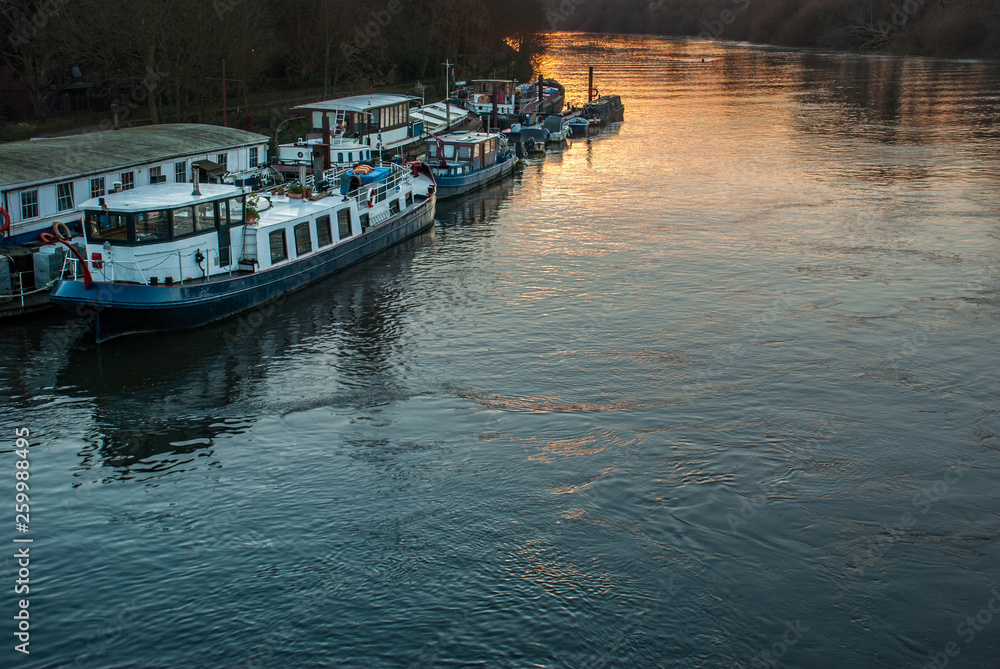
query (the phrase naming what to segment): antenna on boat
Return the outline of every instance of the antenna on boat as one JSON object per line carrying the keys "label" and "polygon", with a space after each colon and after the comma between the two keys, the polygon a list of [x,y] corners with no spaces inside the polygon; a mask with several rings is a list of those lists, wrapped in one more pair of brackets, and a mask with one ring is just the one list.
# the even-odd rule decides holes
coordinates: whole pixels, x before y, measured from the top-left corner
{"label": "antenna on boat", "polygon": [[195,165],[192,166],[193,176],[193,190],[191,194],[193,196],[201,196],[199,185],[199,172],[200,168]]}
{"label": "antenna on boat", "polygon": [[452,65],[447,58],[444,64],[446,70],[445,74],[446,92],[445,102],[446,112],[446,127],[445,125],[446,132],[450,127],[450,110],[449,99],[450,95],[449,84],[449,79]]}

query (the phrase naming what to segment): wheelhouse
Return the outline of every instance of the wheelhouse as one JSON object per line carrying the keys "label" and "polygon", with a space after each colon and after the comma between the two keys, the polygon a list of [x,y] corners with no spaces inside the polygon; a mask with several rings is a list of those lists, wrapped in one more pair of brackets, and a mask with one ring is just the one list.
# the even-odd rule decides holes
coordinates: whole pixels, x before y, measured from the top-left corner
{"label": "wheelhouse", "polygon": [[191,186],[186,184],[163,184],[142,190],[142,197],[136,197],[135,191],[112,194],[83,202],[86,239],[89,243],[119,246],[132,246],[173,241],[217,231],[244,224],[246,211],[245,194],[241,188],[226,185],[200,184],[200,195],[193,195]]}
{"label": "wheelhouse", "polygon": [[493,79],[473,80],[470,102],[478,114],[491,113],[493,108],[493,94],[496,93],[497,110],[499,114],[510,114],[514,113],[515,91],[515,84],[514,80]]}
{"label": "wheelhouse", "polygon": [[436,176],[458,176],[475,172],[489,167],[497,163],[499,151],[501,147],[501,136],[497,134],[470,132],[456,132],[438,137],[433,137],[428,140],[427,151],[427,161]]}

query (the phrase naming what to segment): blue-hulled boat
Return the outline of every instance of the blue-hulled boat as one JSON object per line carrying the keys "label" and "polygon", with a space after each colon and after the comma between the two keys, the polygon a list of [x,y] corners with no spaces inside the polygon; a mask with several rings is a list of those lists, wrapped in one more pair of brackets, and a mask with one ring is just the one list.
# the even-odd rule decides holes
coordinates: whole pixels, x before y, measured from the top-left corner
{"label": "blue-hulled boat", "polygon": [[436,200],[434,178],[423,163],[379,167],[360,165],[323,174],[330,191],[297,199],[287,196],[249,194],[237,186],[208,184],[168,184],[159,184],[93,199],[83,203],[87,258],[81,258],[83,279],[56,282],[50,301],[89,321],[99,342],[123,335],[197,327],[255,307],[307,285],[415,235],[432,226]]}
{"label": "blue-hulled boat", "polygon": [[427,161],[430,166],[437,184],[437,197],[443,199],[463,194],[495,181],[512,172],[518,161],[517,157],[508,147],[507,139],[499,134],[462,131],[429,138],[427,148]]}

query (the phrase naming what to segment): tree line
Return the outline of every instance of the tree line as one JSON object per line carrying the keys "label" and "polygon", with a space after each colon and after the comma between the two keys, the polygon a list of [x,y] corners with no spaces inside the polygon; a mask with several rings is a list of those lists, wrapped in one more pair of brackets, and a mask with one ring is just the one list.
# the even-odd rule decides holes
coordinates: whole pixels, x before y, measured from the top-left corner
{"label": "tree line", "polygon": [[[141,115],[155,122],[211,120],[221,104],[221,61],[225,60],[229,104],[250,106],[257,97],[287,90],[313,89],[332,94],[335,89],[366,90],[400,81],[442,79],[445,59],[455,63],[458,77],[497,71],[527,79],[545,24],[542,0],[377,0],[363,3],[344,0],[107,0],[0,0],[0,71],[30,98],[30,115],[39,120],[52,115],[54,98],[81,86],[93,90],[106,111],[112,102],[120,113]],[[0,99],[0,119],[18,116],[10,94]]]}
{"label": "tree line", "polygon": [[561,30],[695,36],[799,47],[817,47],[843,50],[878,51],[945,57],[1000,58],[1000,3],[995,0],[546,0],[546,16],[551,27]]}

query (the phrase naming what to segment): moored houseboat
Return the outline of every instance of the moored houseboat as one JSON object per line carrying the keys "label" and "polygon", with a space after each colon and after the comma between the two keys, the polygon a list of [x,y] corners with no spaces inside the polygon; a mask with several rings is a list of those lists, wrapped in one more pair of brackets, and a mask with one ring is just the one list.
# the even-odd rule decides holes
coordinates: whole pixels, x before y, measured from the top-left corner
{"label": "moored houseboat", "polygon": [[306,135],[293,142],[279,145],[275,169],[293,177],[303,165],[312,173],[319,173],[331,168],[346,167],[362,161],[381,161],[395,157],[406,158],[418,157],[423,149],[425,138],[430,134],[462,129],[472,129],[480,123],[479,117],[455,104],[441,102],[418,106],[420,100],[409,95],[386,94],[373,94],[341,98],[297,106],[294,110],[307,113],[310,129]]}
{"label": "moored houseboat", "polygon": [[51,292],[52,302],[89,321],[99,342],[127,334],[198,327],[268,302],[381,251],[432,226],[436,197],[433,177],[422,163],[408,165],[367,166],[331,171],[321,180],[335,190],[297,199],[286,196],[248,194],[238,186],[206,184],[194,189],[176,184],[161,184],[85,201],[86,258],[77,258],[82,280],[58,280]]}
{"label": "moored houseboat", "polygon": [[504,79],[489,79],[473,80],[470,87],[460,91],[460,96],[464,96],[468,108],[480,116],[488,129],[495,130],[508,128],[515,123],[527,124],[536,121],[539,115],[560,112],[565,100],[564,87],[554,80],[540,78],[537,82],[518,85],[516,81]]}
{"label": "moored houseboat", "polygon": [[509,150],[506,138],[499,134],[472,132],[452,132],[442,136],[429,138],[427,145],[427,160],[436,180],[438,197],[442,199],[463,194],[499,179],[512,171],[519,159]]}
{"label": "moored houseboat", "polygon": [[602,125],[610,122],[621,121],[624,119],[624,106],[619,95],[605,95],[596,98],[585,105],[583,109],[583,117],[591,120],[592,124]]}
{"label": "moored houseboat", "polygon": [[48,291],[59,275],[65,254],[64,246],[40,243],[40,234],[58,231],[65,237],[80,233],[81,208],[77,205],[92,198],[145,185],[167,182],[186,183],[195,178],[199,180],[259,185],[267,179],[267,137],[238,129],[196,124],[164,124],[0,144],[0,321],[50,309]]}

